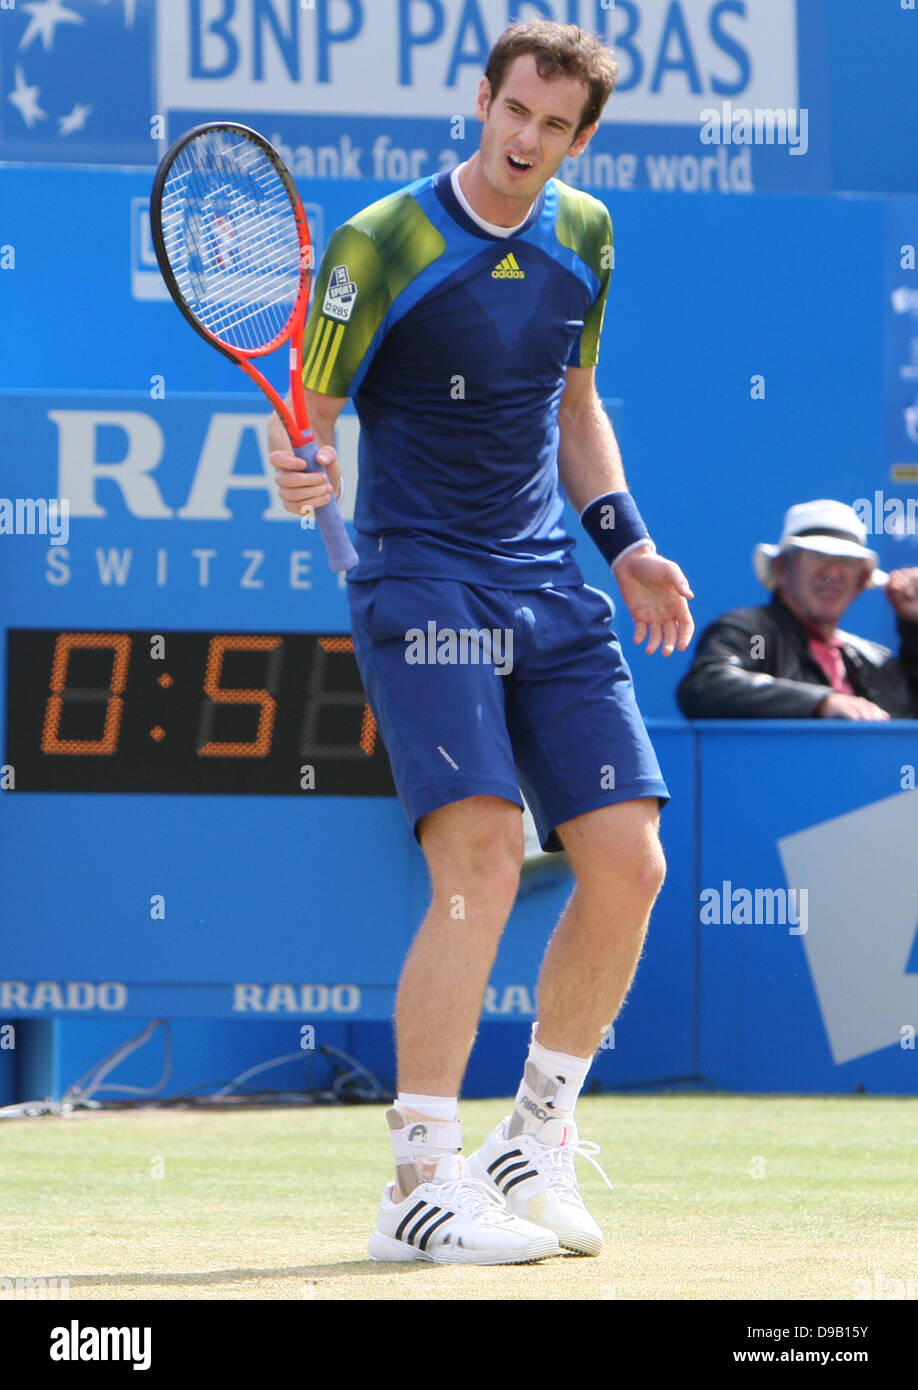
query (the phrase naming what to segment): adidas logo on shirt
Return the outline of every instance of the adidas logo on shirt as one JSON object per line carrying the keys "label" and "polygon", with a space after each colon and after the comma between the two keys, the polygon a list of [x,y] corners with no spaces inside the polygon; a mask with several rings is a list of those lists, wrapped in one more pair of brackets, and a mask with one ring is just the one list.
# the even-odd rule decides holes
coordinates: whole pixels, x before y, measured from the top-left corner
{"label": "adidas logo on shirt", "polygon": [[526,279],[525,273],[520,267],[513,253],[510,253],[502,259],[492,272],[492,279]]}

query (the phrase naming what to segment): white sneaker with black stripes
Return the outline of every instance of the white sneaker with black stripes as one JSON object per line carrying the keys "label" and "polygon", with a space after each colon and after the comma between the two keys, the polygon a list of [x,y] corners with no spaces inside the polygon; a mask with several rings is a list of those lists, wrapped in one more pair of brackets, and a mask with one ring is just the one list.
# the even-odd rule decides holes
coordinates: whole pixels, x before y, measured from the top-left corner
{"label": "white sneaker with black stripes", "polygon": [[599,1172],[611,1189],[613,1185],[593,1156],[600,1151],[596,1144],[580,1142],[575,1121],[554,1118],[543,1123],[536,1134],[525,1131],[508,1138],[507,1133],[512,1117],[507,1117],[468,1161],[469,1176],[490,1185],[493,1191],[503,1196],[510,1210],[522,1219],[553,1232],[564,1249],[583,1255],[599,1255],[605,1241],[599,1226],[587,1210],[580,1192],[574,1165],[575,1154],[585,1157]]}
{"label": "white sneaker with black stripes", "polygon": [[376,1230],[369,1241],[369,1257],[376,1261],[423,1261],[441,1264],[469,1264],[480,1265],[533,1262],[561,1253],[557,1238],[551,1232],[516,1217],[489,1184],[470,1180],[460,1160],[451,1159],[437,1168],[461,1174],[445,1182],[435,1171],[434,1180],[417,1185],[404,1200],[394,1184],[389,1184],[384,1192]]}

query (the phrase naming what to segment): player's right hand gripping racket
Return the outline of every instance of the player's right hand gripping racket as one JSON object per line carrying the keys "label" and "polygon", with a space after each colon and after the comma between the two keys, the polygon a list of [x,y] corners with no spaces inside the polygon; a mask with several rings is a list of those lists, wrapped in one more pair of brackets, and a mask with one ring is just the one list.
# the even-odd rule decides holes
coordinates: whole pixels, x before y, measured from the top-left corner
{"label": "player's right hand gripping racket", "polygon": [[[172,297],[190,324],[209,342],[241,367],[265,393],[287,429],[293,452],[307,463],[308,471],[324,471],[316,461],[317,444],[307,416],[302,380],[302,341],[313,274],[313,252],[306,214],[292,178],[273,146],[253,129],[238,124],[215,122],[196,127],[181,137],[166,153],[155,175],[150,206],[151,228],[159,266]],[[315,512],[333,571],[352,569],[358,559],[334,499]],[[288,340],[293,415],[251,359],[270,353]]]}

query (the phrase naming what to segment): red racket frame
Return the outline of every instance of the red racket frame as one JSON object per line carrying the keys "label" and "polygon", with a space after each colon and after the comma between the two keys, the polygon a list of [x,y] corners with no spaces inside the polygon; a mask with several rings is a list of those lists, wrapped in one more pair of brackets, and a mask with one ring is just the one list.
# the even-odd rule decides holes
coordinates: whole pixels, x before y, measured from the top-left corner
{"label": "red racket frame", "polygon": [[[266,395],[283,423],[293,446],[297,448],[313,442],[315,437],[309,419],[302,380],[303,338],[315,267],[313,246],[306,213],[298,191],[287,169],[274,147],[258,131],[235,122],[209,122],[185,133],[170,148],[159,165],[152,189],[150,214],[157,256],[162,274],[178,307],[196,332],[241,368]],[[254,142],[267,154],[284,185],[292,205],[300,248],[300,286],[292,314],[282,330],[270,343],[255,349],[245,349],[230,345],[205,328],[186,307],[171,267],[161,233],[161,205],[164,186],[176,158],[185,146],[204,132],[222,130],[239,134]],[[250,360],[273,353],[287,341],[291,342],[289,369],[293,410],[292,414],[272,384]]]}

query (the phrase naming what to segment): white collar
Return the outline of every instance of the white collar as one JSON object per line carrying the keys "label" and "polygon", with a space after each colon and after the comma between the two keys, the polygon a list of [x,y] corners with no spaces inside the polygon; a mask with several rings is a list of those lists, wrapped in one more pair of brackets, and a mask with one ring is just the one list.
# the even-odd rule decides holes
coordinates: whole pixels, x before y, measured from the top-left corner
{"label": "white collar", "polygon": [[459,204],[476,225],[490,234],[504,238],[508,238],[517,234],[528,220],[533,208],[531,207],[521,222],[516,226],[509,228],[488,222],[475,212],[468,201],[461,187],[459,175],[461,170],[465,168],[469,161],[454,168],[451,173],[451,181],[453,190]]}

